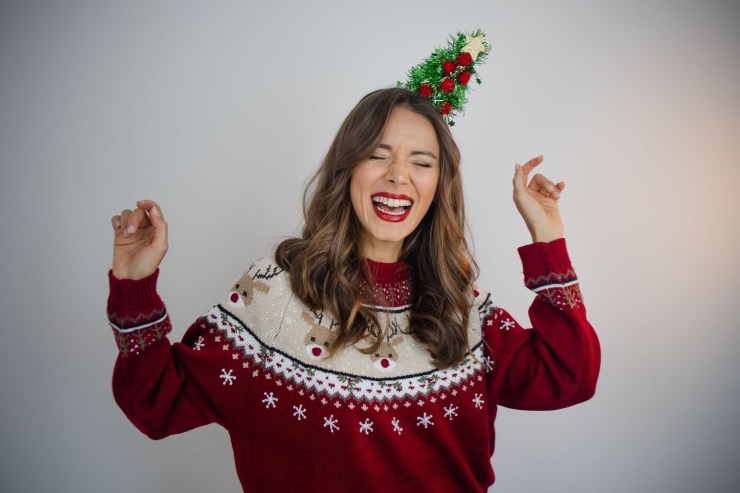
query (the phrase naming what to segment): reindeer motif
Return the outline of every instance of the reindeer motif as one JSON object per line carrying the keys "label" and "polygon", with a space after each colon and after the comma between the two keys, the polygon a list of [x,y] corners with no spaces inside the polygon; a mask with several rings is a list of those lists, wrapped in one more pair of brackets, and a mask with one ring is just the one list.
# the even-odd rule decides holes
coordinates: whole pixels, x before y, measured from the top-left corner
{"label": "reindeer motif", "polygon": [[396,366],[398,359],[398,354],[395,347],[403,341],[403,336],[391,339],[390,343],[385,341],[381,342],[378,348],[374,353],[370,355],[371,360],[376,368],[385,372],[390,371]]}
{"label": "reindeer motif", "polygon": [[248,272],[244,273],[237,281],[234,285],[228,299],[233,304],[242,307],[251,304],[255,289],[263,293],[267,293],[269,290],[269,284],[259,280],[255,280],[259,274],[259,270],[253,277]]}
{"label": "reindeer motif", "polygon": [[333,341],[335,336],[331,329],[321,325],[320,324],[321,317],[319,317],[319,324],[312,314],[304,310],[302,314],[302,318],[311,328],[304,338],[305,350],[309,357],[313,359],[320,359],[326,357],[328,353],[328,349]]}

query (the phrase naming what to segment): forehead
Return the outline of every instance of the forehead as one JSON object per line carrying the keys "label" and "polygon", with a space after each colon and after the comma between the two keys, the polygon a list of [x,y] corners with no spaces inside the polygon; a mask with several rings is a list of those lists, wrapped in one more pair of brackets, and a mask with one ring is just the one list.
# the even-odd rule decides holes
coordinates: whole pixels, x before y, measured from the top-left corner
{"label": "forehead", "polygon": [[433,125],[427,118],[405,107],[397,107],[392,110],[382,134],[381,143],[389,145],[393,148],[412,147],[416,150],[432,152],[436,155],[439,155],[439,145],[436,133]]}

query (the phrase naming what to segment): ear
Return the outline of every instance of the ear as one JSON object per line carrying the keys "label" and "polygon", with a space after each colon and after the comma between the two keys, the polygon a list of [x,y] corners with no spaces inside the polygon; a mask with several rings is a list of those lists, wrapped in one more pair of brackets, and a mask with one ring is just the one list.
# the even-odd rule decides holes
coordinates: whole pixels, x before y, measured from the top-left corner
{"label": "ear", "polygon": [[310,325],[316,325],[316,323],[313,317],[309,313],[304,310],[302,313],[302,317],[304,321]]}
{"label": "ear", "polygon": [[261,281],[255,281],[254,284],[254,288],[264,293],[270,292],[269,291],[269,286],[268,284]]}
{"label": "ear", "polygon": [[396,346],[403,342],[403,336],[400,336],[391,341],[391,345],[395,347]]}

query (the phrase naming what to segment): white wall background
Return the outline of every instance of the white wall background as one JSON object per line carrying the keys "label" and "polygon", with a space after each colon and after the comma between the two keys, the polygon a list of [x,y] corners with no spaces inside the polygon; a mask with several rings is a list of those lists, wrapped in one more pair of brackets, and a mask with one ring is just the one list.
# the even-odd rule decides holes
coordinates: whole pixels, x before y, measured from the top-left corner
{"label": "white wall background", "polygon": [[220,2],[4,1],[0,6],[0,303],[2,319],[0,338],[0,490],[11,492],[227,492],[239,490],[226,432],[213,426],[155,443],[137,432],[115,406],[109,385],[116,350],[104,313],[111,248],[110,216],[141,198],[159,199],[170,224],[171,249],[164,263],[160,286],[180,338],[187,325],[222,295],[243,268],[299,228],[302,185],[321,158],[342,118],[365,92],[390,85],[455,30],[484,28],[494,48],[466,114],[454,129],[463,153],[468,212],[482,272],[480,284],[495,291],[497,302],[525,321],[531,294],[522,287],[515,248],[529,239],[509,197],[513,164],[540,153],[547,157],[542,171],[569,184],[562,202],[571,254],[580,275],[590,317],[601,337],[604,361],[596,398],[584,405],[553,413],[502,412],[497,423],[499,438],[494,461],[500,492],[660,492],[729,491],[738,489],[740,388],[738,307],[740,172],[740,9],[736,2],[647,0],[579,1],[378,1],[370,2]]}

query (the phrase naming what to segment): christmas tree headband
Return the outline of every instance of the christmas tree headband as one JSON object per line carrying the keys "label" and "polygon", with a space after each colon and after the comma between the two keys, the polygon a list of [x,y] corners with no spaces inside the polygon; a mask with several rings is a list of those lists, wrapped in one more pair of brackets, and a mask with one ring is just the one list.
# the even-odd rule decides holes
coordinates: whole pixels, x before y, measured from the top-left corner
{"label": "christmas tree headband", "polygon": [[476,67],[484,61],[490,48],[482,31],[478,30],[471,34],[459,33],[452,37],[447,47],[437,49],[421,63],[413,67],[408,74],[408,80],[404,83],[398,82],[397,86],[420,94],[429,99],[443,116],[450,126],[454,125],[453,117],[462,111],[467,100],[468,83],[473,76],[478,85],[482,82],[477,76]]}

